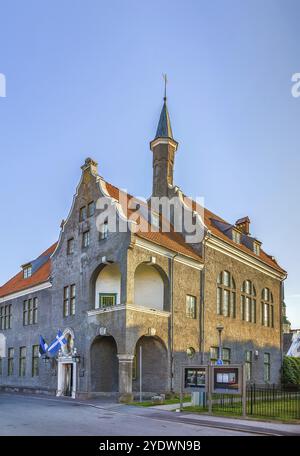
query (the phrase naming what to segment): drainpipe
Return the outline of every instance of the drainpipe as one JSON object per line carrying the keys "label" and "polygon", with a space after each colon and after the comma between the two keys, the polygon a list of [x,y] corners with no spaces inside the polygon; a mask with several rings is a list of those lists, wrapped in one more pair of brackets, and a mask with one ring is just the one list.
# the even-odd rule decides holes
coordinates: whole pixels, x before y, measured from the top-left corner
{"label": "drainpipe", "polygon": [[173,300],[174,294],[174,260],[178,254],[176,253],[171,257],[170,262],[170,315],[170,357],[171,355],[170,362],[170,377],[171,381],[170,382],[170,388],[172,393],[174,389],[174,298]]}
{"label": "drainpipe", "polygon": [[204,357],[205,353],[204,348],[204,343],[205,327],[204,323],[205,309],[205,285],[206,251],[206,242],[211,236],[211,232],[207,230],[207,232],[203,239],[202,246],[203,269],[200,272],[200,302],[199,325],[199,342],[200,360],[201,364],[204,364]]}

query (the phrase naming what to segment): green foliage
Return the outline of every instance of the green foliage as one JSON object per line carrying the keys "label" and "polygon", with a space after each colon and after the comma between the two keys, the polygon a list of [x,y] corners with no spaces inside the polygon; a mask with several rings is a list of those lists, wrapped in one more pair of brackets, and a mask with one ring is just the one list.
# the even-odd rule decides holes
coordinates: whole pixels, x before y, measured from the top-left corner
{"label": "green foliage", "polygon": [[300,385],[300,358],[293,357],[289,356],[285,356],[283,360],[282,375],[282,382],[285,384],[296,385]]}

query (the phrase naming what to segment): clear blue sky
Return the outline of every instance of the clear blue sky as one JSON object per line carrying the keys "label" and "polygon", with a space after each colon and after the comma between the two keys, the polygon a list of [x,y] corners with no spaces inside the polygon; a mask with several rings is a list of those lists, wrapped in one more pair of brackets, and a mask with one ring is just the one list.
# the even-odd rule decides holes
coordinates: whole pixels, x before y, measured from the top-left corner
{"label": "clear blue sky", "polygon": [[0,276],[1,284],[18,271],[19,265],[32,259],[58,238],[60,221],[67,215],[85,157],[91,156],[98,160],[100,172],[107,180],[138,195],[148,196],[151,190],[152,166],[149,142],[153,138],[162,104],[162,72],[169,73],[168,100],[174,136],[180,143],[176,161],[175,181],[189,196],[204,196],[207,207],[233,222],[238,218],[247,215],[252,219],[252,234],[261,240],[266,251],[274,255],[289,272],[286,288],[288,315],[295,327],[300,327],[299,197],[300,165],[300,99],[291,97],[291,75],[300,71],[300,3],[296,0],[207,1],[121,0],[61,0],[35,1],[0,0],[0,72],[7,76],[7,98],[0,98],[0,247],[1,251]]}

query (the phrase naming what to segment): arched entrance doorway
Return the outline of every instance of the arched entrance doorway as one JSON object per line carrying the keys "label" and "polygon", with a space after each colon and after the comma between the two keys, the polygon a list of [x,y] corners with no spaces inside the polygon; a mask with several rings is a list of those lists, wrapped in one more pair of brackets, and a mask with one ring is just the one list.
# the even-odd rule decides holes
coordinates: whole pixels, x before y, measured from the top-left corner
{"label": "arched entrance doorway", "polygon": [[[158,337],[146,336],[142,336],[137,342],[136,346],[133,369],[133,391],[135,392],[139,391],[140,385],[140,376],[142,376],[142,393],[163,393],[168,391],[168,357],[167,350],[164,343]],[[140,357],[142,360],[142,369],[140,369]]]}
{"label": "arched entrance doorway", "polygon": [[112,336],[97,336],[92,343],[90,357],[91,355],[91,392],[96,393],[112,393],[118,391],[118,381],[119,377],[118,372],[117,344]]}

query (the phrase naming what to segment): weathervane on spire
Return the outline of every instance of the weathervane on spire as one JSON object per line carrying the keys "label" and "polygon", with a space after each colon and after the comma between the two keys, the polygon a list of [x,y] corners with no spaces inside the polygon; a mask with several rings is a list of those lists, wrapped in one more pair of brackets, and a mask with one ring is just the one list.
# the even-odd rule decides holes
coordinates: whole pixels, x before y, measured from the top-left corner
{"label": "weathervane on spire", "polygon": [[164,80],[164,100],[165,102],[167,98],[166,93],[167,95],[167,82],[168,84],[167,74],[162,73],[164,74],[162,75]]}

